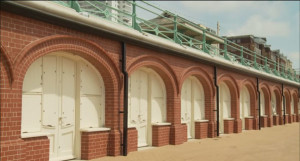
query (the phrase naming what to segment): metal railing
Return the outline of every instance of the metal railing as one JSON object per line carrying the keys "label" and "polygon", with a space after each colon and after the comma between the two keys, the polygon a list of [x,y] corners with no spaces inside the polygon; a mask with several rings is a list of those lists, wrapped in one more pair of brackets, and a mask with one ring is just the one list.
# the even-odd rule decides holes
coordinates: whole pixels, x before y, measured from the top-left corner
{"label": "metal railing", "polygon": [[[279,77],[291,80],[296,82],[300,82],[299,76],[294,69],[289,69],[285,66],[278,63],[270,58],[263,56],[249,49],[210,32],[199,25],[171,12],[161,9],[158,7],[145,1],[126,1],[130,5],[126,5],[128,8],[131,4],[132,12],[129,12],[121,7],[113,7],[105,1],[53,1],[53,2],[73,9],[79,12],[85,12],[134,29],[140,32],[146,32],[163,38],[178,44],[200,50],[208,54],[217,56],[225,59],[229,61],[238,63]],[[152,16],[152,20],[148,18]]]}

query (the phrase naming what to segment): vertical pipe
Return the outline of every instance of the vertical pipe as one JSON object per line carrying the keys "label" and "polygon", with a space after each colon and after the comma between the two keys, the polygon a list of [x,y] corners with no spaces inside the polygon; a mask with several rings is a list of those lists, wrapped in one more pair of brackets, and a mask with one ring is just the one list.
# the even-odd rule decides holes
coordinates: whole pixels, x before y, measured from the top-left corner
{"label": "vertical pipe", "polygon": [[218,79],[217,78],[217,68],[218,67],[214,66],[214,78],[216,90],[216,106],[217,110],[216,108],[217,117],[216,115],[217,119],[217,136],[219,136],[219,87],[217,83]]}
{"label": "vertical pipe", "polygon": [[284,87],[282,82],[282,97],[283,105],[282,103],[283,109],[283,118],[284,124],[286,124],[285,115],[286,111],[285,110],[286,108],[285,107],[286,105],[284,93]]}
{"label": "vertical pipe", "polygon": [[127,146],[128,128],[128,74],[126,68],[126,46],[125,42],[122,42],[122,72],[124,76],[124,88],[123,105],[124,106],[123,113],[123,156],[127,156]]}
{"label": "vertical pipe", "polygon": [[259,126],[259,130],[261,130],[261,114],[260,111],[261,113],[261,108],[260,103],[261,105],[260,95],[259,84],[259,80],[257,76],[257,85],[258,99],[258,117],[259,121],[258,122]]}

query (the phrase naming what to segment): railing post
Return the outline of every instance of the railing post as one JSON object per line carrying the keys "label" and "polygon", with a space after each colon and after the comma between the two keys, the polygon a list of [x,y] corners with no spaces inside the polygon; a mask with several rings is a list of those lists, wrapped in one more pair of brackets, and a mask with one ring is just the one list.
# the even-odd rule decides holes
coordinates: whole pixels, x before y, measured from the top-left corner
{"label": "railing post", "polygon": [[258,67],[257,60],[256,51],[254,54],[254,68],[256,69],[260,69]]}
{"label": "railing post", "polygon": [[174,31],[173,39],[175,43],[181,44],[181,42],[178,37],[178,28],[177,19],[177,15],[174,15],[174,29],[173,33]]}
{"label": "railing post", "polygon": [[137,24],[136,19],[137,15],[136,14],[136,2],[137,1],[133,0],[132,5],[132,28],[141,32],[141,27]]}
{"label": "railing post", "polygon": [[202,42],[202,49],[205,53],[209,53],[208,52],[206,45],[206,30],[201,30],[203,31]]}
{"label": "railing post", "polygon": [[80,6],[77,0],[72,1],[74,0],[72,0],[70,4],[70,7],[75,10],[77,11],[75,12],[80,12],[81,11]]}
{"label": "railing post", "polygon": [[267,57],[266,56],[264,61],[265,61],[264,65],[265,63],[265,68],[264,66],[265,71],[269,73],[269,68],[267,63],[268,63]]}
{"label": "railing post", "polygon": [[240,60],[241,58],[241,63],[242,65],[246,65],[245,60],[243,54],[243,46],[241,46],[241,55]]}
{"label": "railing post", "polygon": [[228,60],[230,60],[230,59],[227,52],[227,40],[225,37],[224,44],[224,58]]}

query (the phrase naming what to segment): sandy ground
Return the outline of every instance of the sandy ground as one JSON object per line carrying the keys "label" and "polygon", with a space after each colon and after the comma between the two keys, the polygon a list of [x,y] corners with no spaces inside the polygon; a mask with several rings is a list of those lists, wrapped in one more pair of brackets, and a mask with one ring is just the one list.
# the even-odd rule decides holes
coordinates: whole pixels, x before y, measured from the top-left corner
{"label": "sandy ground", "polygon": [[259,131],[245,131],[239,134],[233,134],[223,135],[218,138],[212,138],[197,140],[191,140],[181,145],[169,145],[161,147],[142,149],[136,152],[129,153],[127,157],[122,156],[114,157],[106,157],[93,160],[94,161],[201,161],[273,161],[300,161],[299,136],[299,123],[294,123],[292,124],[288,124],[284,126],[275,126],[271,128],[264,128]]}

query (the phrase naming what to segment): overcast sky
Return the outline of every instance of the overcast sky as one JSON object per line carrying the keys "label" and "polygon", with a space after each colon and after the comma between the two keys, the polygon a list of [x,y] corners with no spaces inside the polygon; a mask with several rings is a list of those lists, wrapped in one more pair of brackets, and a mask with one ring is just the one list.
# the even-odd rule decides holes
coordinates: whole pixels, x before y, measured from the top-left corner
{"label": "overcast sky", "polygon": [[270,44],[272,50],[279,49],[293,62],[293,68],[300,68],[299,63],[300,59],[299,54],[299,35],[300,3],[296,1],[285,2],[281,1],[248,1],[244,2],[234,1],[156,1],[151,3],[160,7],[160,8],[174,12],[184,17],[197,23],[200,23],[216,30],[217,21],[220,21],[220,35],[225,36],[251,34],[255,36],[267,37],[267,44]]}

